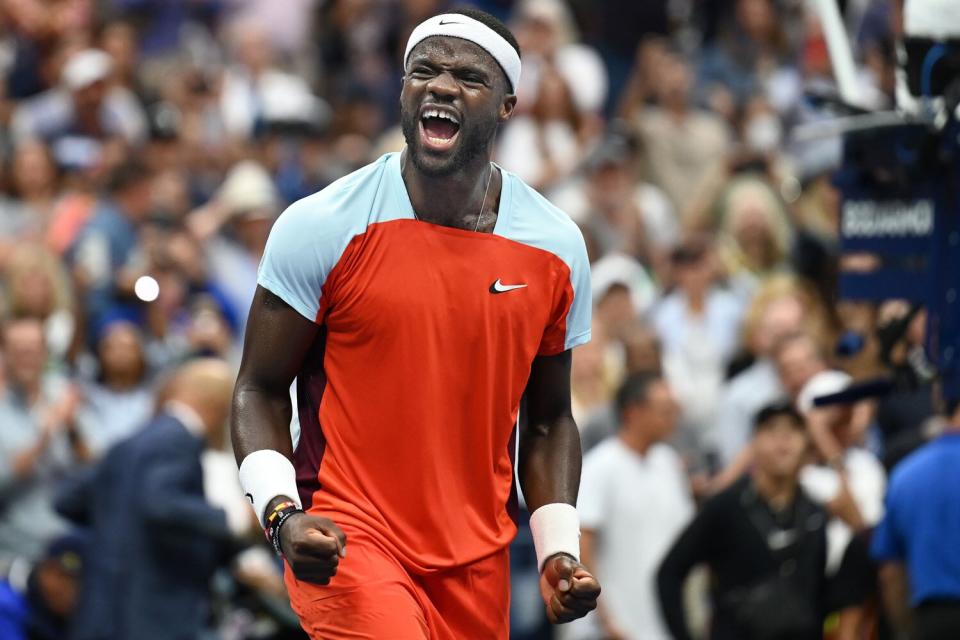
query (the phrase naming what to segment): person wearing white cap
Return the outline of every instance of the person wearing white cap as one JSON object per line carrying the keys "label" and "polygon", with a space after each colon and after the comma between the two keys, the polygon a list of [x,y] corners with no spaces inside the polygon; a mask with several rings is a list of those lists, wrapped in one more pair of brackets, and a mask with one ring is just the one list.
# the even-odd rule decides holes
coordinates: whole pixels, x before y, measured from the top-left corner
{"label": "person wearing white cap", "polygon": [[[262,255],[270,229],[280,208],[280,196],[270,175],[264,167],[252,160],[244,160],[232,167],[217,193],[208,203],[192,212],[188,218],[188,226],[197,241],[203,244],[211,277],[235,309],[244,310],[249,308],[255,292],[257,267]],[[239,328],[242,336],[243,324]]]}
{"label": "person wearing white cap", "polygon": [[800,483],[804,490],[815,502],[824,506],[833,517],[827,524],[827,546],[826,571],[835,583],[834,596],[827,604],[830,610],[839,611],[838,636],[843,640],[860,637],[864,623],[864,604],[875,590],[875,575],[868,558],[866,541],[861,534],[876,526],[883,516],[883,502],[886,486],[886,474],[878,458],[859,444],[859,431],[855,426],[860,408],[855,404],[836,402],[824,405],[823,401],[846,390],[854,382],[848,374],[837,370],[825,370],[813,376],[800,391],[796,403],[799,410],[805,415],[818,462],[806,466],[801,472]]}
{"label": "person wearing white cap", "polygon": [[[581,460],[579,433],[571,412],[570,381],[571,349],[590,340],[590,275],[585,243],[574,222],[516,176],[491,163],[495,132],[513,115],[521,69],[519,46],[505,25],[482,11],[466,9],[430,17],[414,29],[406,46],[400,106],[406,150],[383,157],[289,207],[273,226],[260,266],[235,396],[232,430],[241,483],[277,552],[284,557],[290,602],[311,638],[357,637],[403,639],[507,638],[509,634],[509,544],[517,530],[516,477],[528,506],[546,614],[552,623],[569,622],[595,609],[600,590],[597,580],[579,561],[579,521],[576,509]],[[300,435],[294,448],[289,431],[292,410],[287,389],[296,377]],[[525,398],[525,418],[518,423],[521,398]]]}
{"label": "person wearing white cap", "polygon": [[135,97],[127,89],[109,84],[115,65],[110,55],[100,49],[86,49],[75,53],[68,58],[61,71],[59,86],[54,87],[25,102],[14,112],[11,128],[15,142],[31,139],[38,139],[51,144],[55,158],[61,166],[76,167],[90,167],[98,161],[103,151],[103,144],[114,139],[136,146],[146,138],[146,118]]}

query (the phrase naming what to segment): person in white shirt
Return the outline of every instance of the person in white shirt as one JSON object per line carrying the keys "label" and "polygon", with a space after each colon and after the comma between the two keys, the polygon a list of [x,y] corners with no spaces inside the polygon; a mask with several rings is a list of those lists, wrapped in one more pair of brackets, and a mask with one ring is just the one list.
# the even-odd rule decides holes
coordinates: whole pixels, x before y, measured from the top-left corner
{"label": "person in white shirt", "polygon": [[729,291],[715,284],[716,274],[711,245],[702,238],[691,238],[673,250],[670,261],[677,286],[656,305],[650,315],[651,323],[663,347],[663,370],[683,409],[681,425],[674,442],[685,458],[691,460],[693,466],[703,463],[704,452],[707,448],[706,435],[714,423],[727,367],[738,347],[743,308],[741,301]]}
{"label": "person in white shirt", "polygon": [[599,609],[571,627],[571,637],[649,640],[670,640],[659,610],[655,580],[657,568],[675,539],[693,516],[694,508],[685,471],[678,455],[664,442],[674,431],[680,410],[667,382],[658,373],[637,373],[629,376],[618,391],[615,402],[620,422],[619,432],[598,445],[585,457],[578,504],[581,522],[581,553],[584,564],[603,579],[604,590]]}
{"label": "person in white shirt", "polygon": [[849,388],[853,381],[846,373],[836,370],[827,370],[814,375],[804,386],[796,400],[797,408],[804,414],[815,450],[816,460],[801,471],[800,484],[813,501],[823,505],[832,516],[827,526],[827,574],[833,581],[835,594],[827,603],[827,609],[840,612],[836,636],[837,640],[850,640],[860,637],[871,622],[865,604],[875,591],[876,578],[867,553],[868,547],[866,533],[878,524],[883,516],[883,501],[886,490],[886,475],[882,465],[875,455],[862,446],[865,421],[863,413],[871,410],[863,401],[853,404]]}

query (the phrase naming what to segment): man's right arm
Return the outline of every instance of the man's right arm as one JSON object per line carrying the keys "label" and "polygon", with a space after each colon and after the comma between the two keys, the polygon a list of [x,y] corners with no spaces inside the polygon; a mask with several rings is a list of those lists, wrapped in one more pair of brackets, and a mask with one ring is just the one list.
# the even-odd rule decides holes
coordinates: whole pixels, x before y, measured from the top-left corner
{"label": "man's right arm", "polygon": [[[279,297],[265,288],[258,285],[249,315],[242,358],[234,393],[231,432],[235,455],[239,465],[248,454],[263,449],[273,449],[292,459],[293,452],[289,429],[292,413],[289,390],[317,333],[317,325],[303,317]],[[262,520],[263,514],[256,514]]]}
{"label": "man's right arm", "polygon": [[[281,298],[262,286],[257,287],[248,320],[242,360],[234,393],[231,432],[237,462],[242,465],[248,455],[265,450],[273,450],[291,460],[293,453],[289,428],[292,410],[288,390],[299,371],[304,358],[317,336],[318,327],[291,307]],[[329,519],[305,515],[289,517],[281,529],[281,545],[284,555],[298,579],[326,584],[335,573],[339,558],[345,553],[346,538],[341,530]],[[262,522],[275,506],[284,500],[295,500],[296,495],[268,495],[266,509],[256,515]],[[259,504],[263,502],[262,498],[253,502]]]}

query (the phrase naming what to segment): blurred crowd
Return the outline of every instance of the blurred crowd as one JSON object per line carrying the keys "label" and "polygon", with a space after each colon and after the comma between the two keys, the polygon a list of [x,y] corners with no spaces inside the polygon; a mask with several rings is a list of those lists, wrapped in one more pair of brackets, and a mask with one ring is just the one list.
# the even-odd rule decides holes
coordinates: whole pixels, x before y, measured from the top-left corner
{"label": "blurred crowd", "polygon": [[[794,135],[798,128],[830,117],[805,96],[832,91],[832,75],[820,20],[805,0],[488,0],[472,3],[506,20],[521,45],[524,65],[516,115],[498,133],[495,159],[567,212],[582,228],[592,265],[593,341],[573,353],[573,402],[586,453],[581,501],[585,561],[605,585],[601,609],[562,637],[660,639],[688,637],[745,638],[738,604],[727,600],[765,575],[803,573],[799,604],[830,615],[822,633],[841,640],[882,637],[890,626],[869,534],[883,519],[887,474],[938,428],[923,360],[924,314],[904,303],[855,304],[837,300],[839,195],[830,180],[839,158],[839,139]],[[398,121],[402,48],[415,24],[449,6],[439,0],[0,0],[0,613],[29,631],[3,638],[64,638],[82,592],[84,570],[106,556],[97,536],[74,525],[100,503],[62,488],[127,482],[107,475],[111,451],[131,445],[176,394],[178,370],[199,358],[236,365],[260,257],[274,218],[289,204],[403,144]],[[279,563],[269,552],[238,485],[224,425],[200,411],[216,398],[199,401],[202,487],[185,488],[181,498],[203,496],[205,528],[188,535],[220,540],[224,558],[191,578],[211,584],[195,634],[226,639],[300,637],[284,598]],[[848,0],[840,3],[855,54],[861,104],[879,110],[894,105],[896,1]],[[521,527],[514,556],[513,636],[547,638],[527,530]],[[731,568],[700,535],[706,517],[711,531],[762,547],[795,520],[805,535],[785,541],[769,559],[747,546]],[[817,401],[884,372],[899,380],[889,397],[823,407]],[[750,528],[751,515],[732,520],[731,508],[764,514],[743,537],[722,523]],[[167,543],[185,533],[151,509]],[[136,564],[147,550],[111,554],[111,562]],[[713,578],[686,578],[696,564],[709,564]]]}

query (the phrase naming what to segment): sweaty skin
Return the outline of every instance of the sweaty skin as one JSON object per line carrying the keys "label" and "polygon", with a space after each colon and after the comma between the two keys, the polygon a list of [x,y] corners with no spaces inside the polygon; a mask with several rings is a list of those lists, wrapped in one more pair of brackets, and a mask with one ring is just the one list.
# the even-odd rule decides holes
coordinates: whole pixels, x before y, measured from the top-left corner
{"label": "sweaty skin", "polygon": [[[404,155],[403,178],[417,217],[425,222],[474,230],[481,208],[480,232],[493,231],[503,179],[490,163],[495,128],[511,116],[517,97],[507,92],[507,80],[495,60],[479,46],[461,39],[434,37],[424,40],[411,53],[401,95],[401,118],[408,148]],[[289,388],[318,335],[318,326],[300,315],[272,292],[258,286],[250,311],[242,359],[233,401],[232,434],[237,462],[259,449],[274,449],[291,458]],[[570,351],[534,359],[525,394],[526,420],[522,420],[518,463],[520,483],[530,512],[547,503],[575,504],[579,484],[581,457],[579,434],[570,409]],[[302,514],[290,518],[281,530],[281,544],[287,562],[298,579],[328,585],[346,551],[348,543],[342,530],[328,518]],[[580,618],[595,607],[600,588],[595,578],[573,558],[558,553],[546,562],[540,584],[549,619],[556,623]],[[421,135],[421,115],[426,108],[443,108],[455,113],[460,123],[456,138],[450,149],[440,150],[425,147]],[[278,496],[268,506],[268,510],[287,496]]]}

